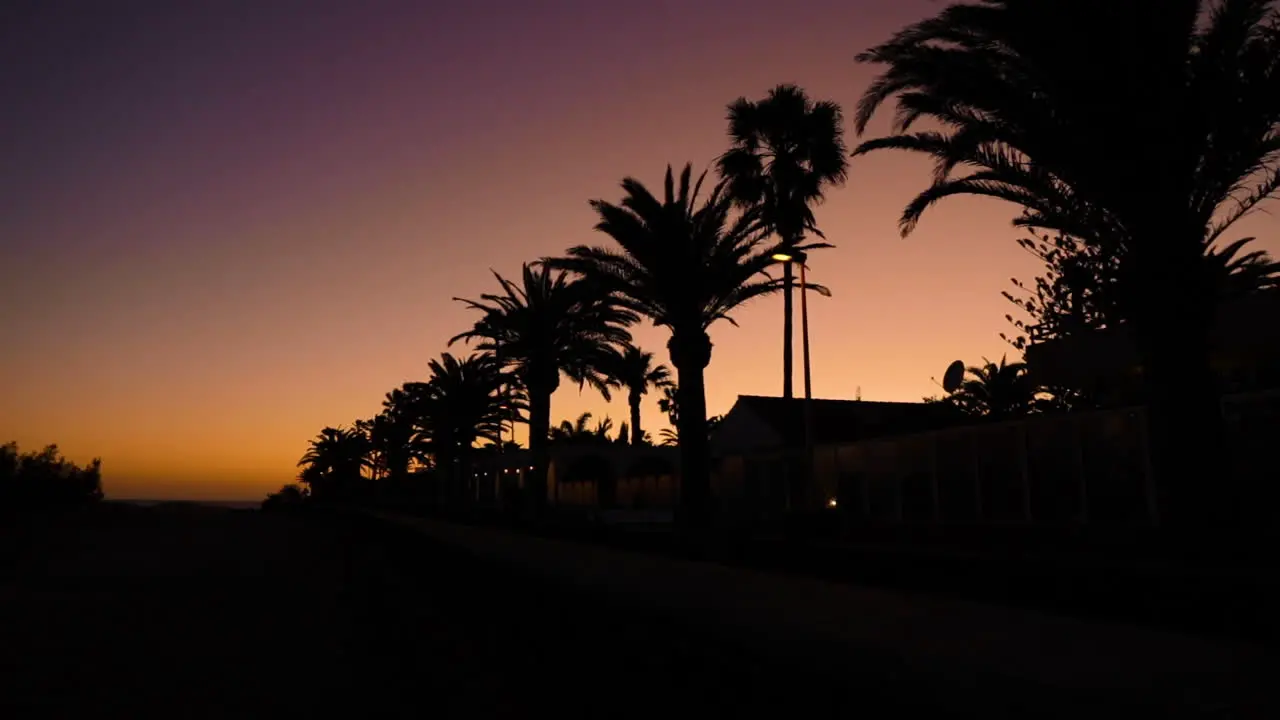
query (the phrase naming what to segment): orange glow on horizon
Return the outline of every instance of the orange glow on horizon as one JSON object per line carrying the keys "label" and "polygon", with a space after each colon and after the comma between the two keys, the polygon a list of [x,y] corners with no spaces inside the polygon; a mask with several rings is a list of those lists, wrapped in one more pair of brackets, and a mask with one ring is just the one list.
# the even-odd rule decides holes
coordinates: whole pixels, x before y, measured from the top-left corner
{"label": "orange glow on horizon", "polygon": [[[109,498],[256,500],[294,478],[296,462],[318,430],[376,414],[386,391],[427,374],[427,361],[447,349],[446,341],[476,318],[451,297],[475,297],[496,287],[489,268],[511,277],[525,261],[597,240],[589,198],[619,199],[624,175],[658,188],[667,163],[706,168],[725,147],[725,104],[789,81],[851,110],[872,74],[852,57],[906,23],[940,9],[928,0],[860,4],[797,0],[793,24],[775,22],[776,2],[753,1],[661,10],[581,4],[568,20],[553,10],[469,15],[461,7],[429,12],[427,6],[354,21],[358,9],[258,33],[254,22],[218,24],[227,37],[190,39],[202,52],[170,64],[118,39],[129,60],[96,59],[103,82],[56,85],[73,98],[30,97],[31,129],[12,172],[24,173],[14,215],[0,217],[1,267],[20,269],[0,291],[0,326],[13,341],[0,356],[0,441],[17,440],[26,451],[53,442],[78,463],[100,455]],[[817,210],[818,224],[837,248],[810,254],[808,278],[834,292],[809,302],[814,394],[820,397],[911,401],[934,393],[948,363],[1017,354],[998,336],[1015,310],[1000,294],[1012,277],[1031,280],[1038,262],[1015,245],[1014,206],[970,198],[947,200],[930,211],[910,238],[899,237],[898,215],[930,178],[929,162],[901,154],[881,153],[852,160],[850,181]],[[738,394],[778,395],[781,389],[781,300],[769,298],[712,327],[714,353],[707,375],[709,413],[725,413]],[[553,423],[588,411],[626,420],[625,397],[608,402],[565,381],[553,399]],[[1280,252],[1276,218],[1262,213],[1243,221],[1231,238],[1258,235],[1258,248]],[[638,344],[666,362],[666,331],[646,325],[634,330]],[[644,425],[655,437],[666,424],[652,393],[644,404]],[[886,111],[869,132],[887,127]]]}

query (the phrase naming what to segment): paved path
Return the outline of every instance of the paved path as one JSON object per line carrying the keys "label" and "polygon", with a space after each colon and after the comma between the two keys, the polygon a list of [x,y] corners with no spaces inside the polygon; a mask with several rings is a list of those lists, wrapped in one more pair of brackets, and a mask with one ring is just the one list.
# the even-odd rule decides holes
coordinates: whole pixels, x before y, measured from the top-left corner
{"label": "paved path", "polygon": [[[1112,714],[1134,699],[1125,693],[1091,695],[1065,691],[1075,681],[1039,686],[1014,677],[1019,664],[1042,669],[1055,654],[1068,666],[1098,642],[1096,631],[1070,652],[1060,642],[1081,625],[1019,625],[1021,654],[1010,654],[1017,643],[991,635],[981,610],[945,619],[950,609],[863,590],[807,586],[831,599],[800,601],[802,581],[424,522],[326,517],[289,518],[241,511],[105,508],[102,512],[0,532],[0,717],[321,717],[528,717],[540,715],[615,717],[901,715],[1012,717],[1085,716],[1085,705],[1104,701]],[[1217,687],[1216,695],[1182,700],[1178,709],[1211,706],[1233,682],[1209,667],[1229,656],[1239,660],[1243,679],[1255,659],[1209,643],[1201,666],[1181,665],[1186,688]],[[1136,659],[1157,669],[1180,663],[1170,648],[1193,646],[1165,638],[1143,655],[1107,664],[1104,674]],[[1242,683],[1234,713],[1209,717],[1268,717],[1239,700],[1250,687]],[[928,663],[918,661],[921,647],[941,648]],[[983,647],[965,650],[975,633],[986,632]]]}
{"label": "paved path", "polygon": [[953,708],[1017,714],[1017,706],[1039,717],[1054,711],[1070,716],[1089,707],[1143,706],[1156,713],[1243,717],[1280,717],[1275,697],[1280,668],[1274,652],[1231,640],[1193,636],[1127,625],[1083,621],[1061,616],[765,573],[552,540],[531,538],[488,529],[384,515],[385,519],[489,559],[506,562],[539,575],[582,586],[649,612],[664,611],[771,654],[806,658],[843,678],[859,678],[901,696],[926,695]]}
{"label": "paved path", "polygon": [[0,529],[0,717],[322,717],[525,717],[557,715],[600,717],[725,716],[793,711],[805,717],[905,701],[858,677],[835,682],[812,657],[762,657],[641,614],[617,611],[607,599],[528,578],[377,521],[315,517],[289,518],[244,511],[106,508],[101,512],[21,529]]}

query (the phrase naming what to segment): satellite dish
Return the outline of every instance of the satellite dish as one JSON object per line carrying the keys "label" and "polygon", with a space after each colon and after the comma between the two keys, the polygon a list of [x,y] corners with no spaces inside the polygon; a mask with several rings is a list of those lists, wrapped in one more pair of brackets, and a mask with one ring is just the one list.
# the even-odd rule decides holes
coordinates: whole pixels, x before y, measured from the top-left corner
{"label": "satellite dish", "polygon": [[944,376],[942,386],[946,392],[951,393],[959,389],[963,383],[965,371],[965,366],[962,360],[956,360],[947,367]]}

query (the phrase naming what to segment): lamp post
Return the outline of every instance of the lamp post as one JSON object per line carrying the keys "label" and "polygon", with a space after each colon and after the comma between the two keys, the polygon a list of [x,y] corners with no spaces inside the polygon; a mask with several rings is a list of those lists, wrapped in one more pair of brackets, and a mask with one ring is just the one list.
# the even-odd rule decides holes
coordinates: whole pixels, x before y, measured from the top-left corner
{"label": "lamp post", "polygon": [[[802,356],[804,387],[803,410],[803,431],[804,445],[803,472],[802,476],[807,486],[812,484],[813,464],[813,414],[809,333],[807,306],[807,256],[801,251],[793,250],[789,252],[779,252],[772,255],[772,259],[788,266],[793,262],[799,266],[800,293],[802,336]],[[788,510],[791,505],[791,491],[787,497]]]}

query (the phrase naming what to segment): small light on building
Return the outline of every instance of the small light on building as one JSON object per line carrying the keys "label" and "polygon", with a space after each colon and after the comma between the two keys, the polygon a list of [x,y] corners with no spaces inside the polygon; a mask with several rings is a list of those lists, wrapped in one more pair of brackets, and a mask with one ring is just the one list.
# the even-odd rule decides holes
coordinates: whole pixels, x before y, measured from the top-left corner
{"label": "small light on building", "polygon": [[826,506],[833,509],[837,507],[837,497],[832,497],[827,500]]}
{"label": "small light on building", "polygon": [[534,466],[529,466],[528,469],[530,470],[534,470]]}

